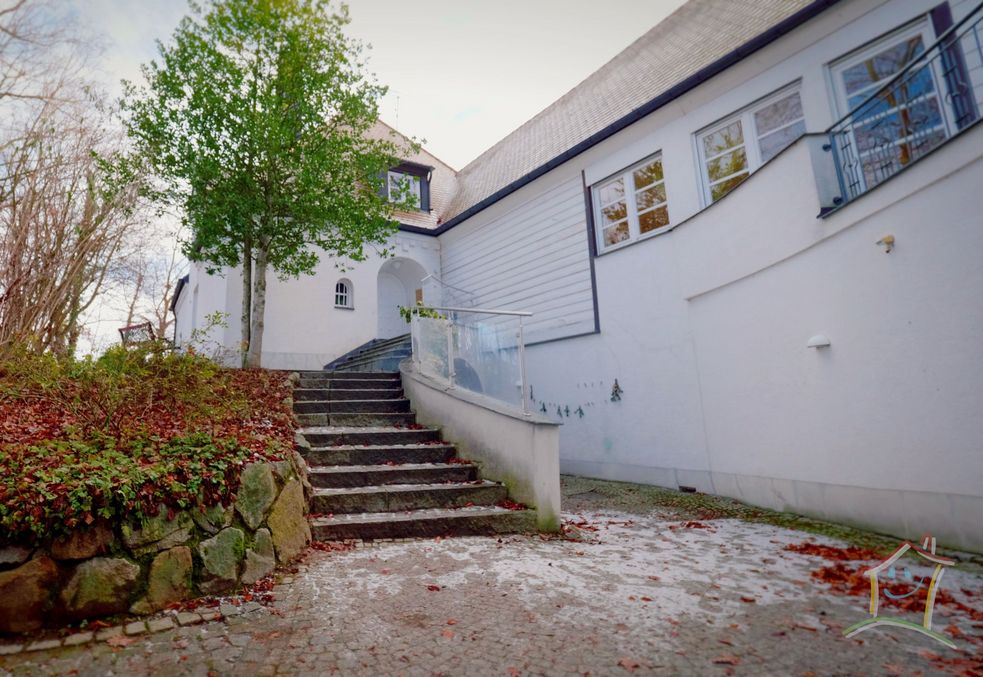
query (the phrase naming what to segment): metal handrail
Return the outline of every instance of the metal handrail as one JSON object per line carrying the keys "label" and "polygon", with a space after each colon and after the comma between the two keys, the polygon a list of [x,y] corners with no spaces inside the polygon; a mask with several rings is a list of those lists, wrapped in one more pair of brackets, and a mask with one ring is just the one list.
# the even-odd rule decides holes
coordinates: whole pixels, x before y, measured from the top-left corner
{"label": "metal handrail", "polygon": [[[823,150],[831,152],[841,195],[832,201],[838,206],[858,197],[896,174],[980,120],[983,107],[983,86],[966,61],[978,60],[983,63],[983,45],[979,36],[983,27],[983,1],[960,20],[944,32],[930,45],[826,130],[828,141]],[[933,86],[931,93],[908,92],[926,72]],[[886,103],[887,111],[878,110]]]}
{"label": "metal handrail", "polygon": [[531,317],[533,313],[525,311],[518,311],[495,309],[464,308],[456,307],[431,306],[419,305],[413,307],[413,310],[422,309],[434,310],[448,312],[456,312],[500,315],[524,317]]}
{"label": "metal handrail", "polygon": [[942,43],[949,40],[953,35],[977,13],[983,10],[983,1],[962,19],[948,29],[919,55],[910,62],[906,66],[863,101],[834,123],[825,132],[832,133],[834,129],[849,119],[858,111],[862,109],[890,88],[894,83],[902,78],[921,61],[927,59],[930,54]]}

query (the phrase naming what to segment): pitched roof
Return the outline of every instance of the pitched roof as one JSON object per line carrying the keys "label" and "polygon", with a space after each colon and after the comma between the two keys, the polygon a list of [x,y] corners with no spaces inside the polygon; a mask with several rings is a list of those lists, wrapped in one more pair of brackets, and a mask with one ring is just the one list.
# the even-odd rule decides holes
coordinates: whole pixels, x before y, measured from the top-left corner
{"label": "pitched roof", "polygon": [[404,149],[400,159],[407,162],[430,167],[432,172],[430,188],[430,212],[412,211],[398,211],[394,217],[403,225],[431,231],[439,226],[440,215],[446,211],[457,188],[457,182],[455,170],[422,147],[415,151],[411,147],[410,139],[383,121],[377,120],[368,133],[369,138],[391,141]]}
{"label": "pitched roof", "polygon": [[739,48],[786,22],[798,25],[797,17],[805,20],[832,4],[836,0],[690,0],[558,100],[483,153],[457,173],[455,194],[437,214],[442,222],[447,222],[574,148],[590,140],[629,115],[735,52]]}

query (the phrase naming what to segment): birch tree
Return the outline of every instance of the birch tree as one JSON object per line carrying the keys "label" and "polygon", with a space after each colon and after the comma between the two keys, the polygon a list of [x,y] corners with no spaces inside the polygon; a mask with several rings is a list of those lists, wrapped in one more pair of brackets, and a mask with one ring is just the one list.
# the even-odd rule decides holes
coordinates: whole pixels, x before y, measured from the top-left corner
{"label": "birch tree", "polygon": [[343,34],[349,19],[345,5],[336,9],[326,0],[216,0],[192,7],[192,14],[182,20],[168,44],[159,45],[159,57],[144,67],[145,86],[126,85],[123,102],[129,132],[149,170],[166,186],[159,197],[181,205],[189,235],[183,250],[190,260],[205,262],[209,274],[241,265],[243,290],[240,322],[244,366],[259,367],[262,350],[267,277],[270,267],[282,278],[313,273],[321,255],[356,261],[364,260],[368,244],[384,248],[397,226],[392,219],[393,206],[379,193],[385,172],[396,163],[400,150],[394,142],[369,138],[367,133],[378,117],[378,102],[386,90],[366,74],[361,45]]}

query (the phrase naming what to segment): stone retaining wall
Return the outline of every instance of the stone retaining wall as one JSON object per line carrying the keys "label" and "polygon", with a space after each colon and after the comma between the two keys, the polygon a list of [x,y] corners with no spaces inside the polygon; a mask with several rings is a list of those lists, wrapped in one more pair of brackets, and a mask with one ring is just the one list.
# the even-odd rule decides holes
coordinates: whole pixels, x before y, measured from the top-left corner
{"label": "stone retaining wall", "polygon": [[240,488],[233,504],[226,509],[220,505],[204,511],[185,511],[168,520],[166,510],[142,524],[99,522],[39,548],[13,544],[0,545],[0,633],[20,633],[80,620],[123,613],[146,614],[160,610],[174,602],[199,596],[227,593],[242,585],[250,585],[272,572],[276,564],[290,560],[304,551],[312,538],[306,516],[310,489],[303,459],[294,451],[289,460],[249,464],[242,471]]}

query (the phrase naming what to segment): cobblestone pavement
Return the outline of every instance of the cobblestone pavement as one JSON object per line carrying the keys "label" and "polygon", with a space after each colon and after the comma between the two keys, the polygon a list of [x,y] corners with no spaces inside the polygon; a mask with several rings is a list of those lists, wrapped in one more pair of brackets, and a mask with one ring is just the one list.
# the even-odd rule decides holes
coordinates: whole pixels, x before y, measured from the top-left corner
{"label": "cobblestone pavement", "polygon": [[[101,643],[0,657],[0,670],[17,675],[324,675],[448,675],[793,674],[910,674],[983,669],[975,659],[983,648],[983,624],[964,610],[937,604],[935,627],[959,638],[955,651],[908,630],[873,630],[847,640],[841,630],[866,616],[865,598],[835,595],[809,575],[828,561],[784,549],[787,544],[835,541],[774,526],[727,519],[698,522],[673,520],[658,511],[639,514],[606,511],[599,505],[592,511],[567,517],[581,526],[582,542],[521,536],[382,543],[346,552],[314,552],[275,588],[276,604],[207,623],[141,636],[124,647]],[[972,608],[983,596],[983,576],[973,571],[949,571],[943,587]]]}

